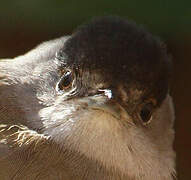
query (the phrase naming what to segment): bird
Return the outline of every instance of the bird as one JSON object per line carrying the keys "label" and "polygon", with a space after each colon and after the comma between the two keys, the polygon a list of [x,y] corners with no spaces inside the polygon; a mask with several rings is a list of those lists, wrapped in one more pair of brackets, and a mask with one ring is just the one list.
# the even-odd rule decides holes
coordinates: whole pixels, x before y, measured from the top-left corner
{"label": "bird", "polygon": [[173,102],[170,92],[170,84],[172,77],[172,61],[164,42],[152,34],[141,25],[137,25],[135,22],[123,17],[114,16],[94,17],[90,22],[82,24],[70,35],[42,43],[32,50],[25,54],[12,59],[5,59],[0,61],[0,179],[7,180],[32,180],[36,179],[65,180],[171,180],[176,178],[176,154],[173,148],[174,136],[173,124],[175,119]]}

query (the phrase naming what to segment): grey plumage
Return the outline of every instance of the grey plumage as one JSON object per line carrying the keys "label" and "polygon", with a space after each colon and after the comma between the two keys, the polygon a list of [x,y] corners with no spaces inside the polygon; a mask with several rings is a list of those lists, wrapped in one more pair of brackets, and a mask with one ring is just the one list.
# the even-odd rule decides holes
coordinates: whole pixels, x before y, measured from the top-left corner
{"label": "grey plumage", "polygon": [[[0,60],[0,157],[0,179],[38,179],[89,180],[95,179],[112,180],[166,180],[174,179],[175,173],[175,154],[172,147],[174,136],[173,126],[174,116],[173,103],[168,91],[168,85],[170,73],[170,61],[159,40],[133,23],[114,17],[97,19],[88,25],[77,30],[72,36],[64,37],[44,43],[28,53],[13,60]],[[65,79],[67,71],[73,74],[71,78]],[[108,44],[109,39],[118,46]],[[150,121],[143,121],[144,117],[149,117]],[[69,83],[65,80],[72,81],[70,86],[65,87]],[[125,32],[134,34],[133,38]],[[124,38],[119,37],[121,31]],[[147,111],[142,113],[145,106]],[[115,34],[119,35],[111,40]],[[136,48],[143,48],[139,52]],[[149,56],[149,48],[152,52]],[[97,39],[99,39],[100,45],[98,44]],[[134,46],[129,45],[134,42]],[[95,51],[95,54],[89,53]]]}

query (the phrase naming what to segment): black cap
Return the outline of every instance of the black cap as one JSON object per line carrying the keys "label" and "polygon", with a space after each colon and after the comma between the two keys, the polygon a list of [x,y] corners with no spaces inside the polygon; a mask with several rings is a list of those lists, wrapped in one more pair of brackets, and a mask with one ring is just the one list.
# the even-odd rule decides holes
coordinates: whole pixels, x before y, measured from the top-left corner
{"label": "black cap", "polygon": [[142,27],[137,25],[129,20],[118,17],[109,16],[107,17],[96,18],[88,24],[86,24],[78,28],[74,33],[66,42],[61,52],[66,55],[65,63],[69,65],[81,67],[88,69],[98,69],[112,76],[111,77],[126,84],[132,85],[144,91],[146,96],[153,96],[159,105],[165,97],[168,91],[168,85],[171,69],[171,64],[164,45],[158,38],[152,35]]}

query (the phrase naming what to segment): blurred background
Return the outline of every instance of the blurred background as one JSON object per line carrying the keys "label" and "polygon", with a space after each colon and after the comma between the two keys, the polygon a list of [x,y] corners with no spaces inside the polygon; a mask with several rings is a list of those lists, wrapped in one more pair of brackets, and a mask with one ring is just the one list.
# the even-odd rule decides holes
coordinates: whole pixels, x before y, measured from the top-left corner
{"label": "blurred background", "polygon": [[62,36],[66,34],[71,34],[76,27],[82,23],[86,22],[95,16],[112,15],[117,15],[131,19],[144,26],[154,34],[160,36],[163,41],[167,43],[168,51],[173,55],[174,69],[174,79],[171,93],[174,99],[176,111],[176,123],[175,121],[176,137],[174,147],[177,153],[177,161],[178,179],[183,180],[191,180],[191,120],[190,116],[191,110],[191,53],[191,0],[159,0],[155,1],[151,0],[144,1],[138,0],[97,0],[93,1],[87,0],[82,0],[78,1],[74,0],[56,0],[52,1],[48,0],[34,0],[4,1],[2,0],[0,4],[0,58],[12,58],[22,54],[33,48],[41,42]]}

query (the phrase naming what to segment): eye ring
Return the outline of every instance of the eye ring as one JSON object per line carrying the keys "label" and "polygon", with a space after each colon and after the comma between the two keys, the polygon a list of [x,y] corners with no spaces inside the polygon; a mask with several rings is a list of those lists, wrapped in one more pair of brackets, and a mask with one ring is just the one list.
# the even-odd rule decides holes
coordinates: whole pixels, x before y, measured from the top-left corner
{"label": "eye ring", "polygon": [[74,77],[72,71],[69,71],[69,70],[65,72],[61,77],[59,81],[56,86],[56,89],[58,92],[67,90],[71,88],[73,83]]}
{"label": "eye ring", "polygon": [[147,103],[142,106],[140,111],[139,112],[139,118],[142,122],[144,125],[149,124],[152,120],[153,105],[152,103]]}

